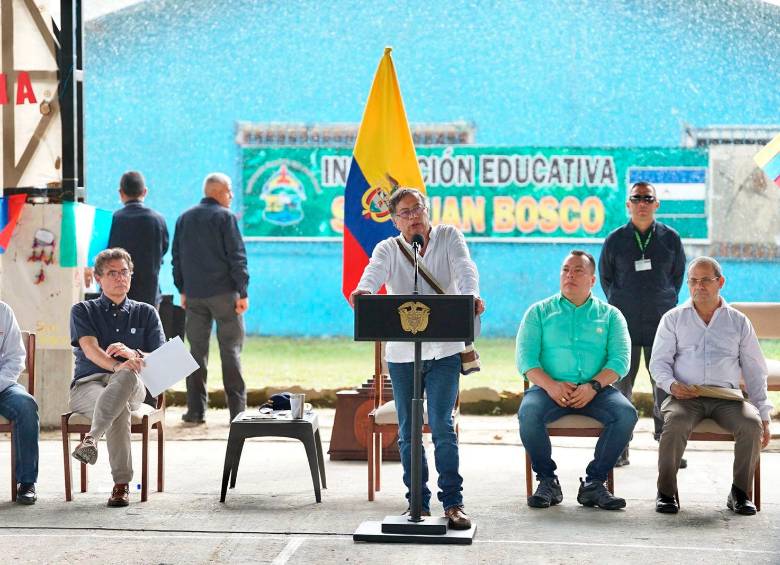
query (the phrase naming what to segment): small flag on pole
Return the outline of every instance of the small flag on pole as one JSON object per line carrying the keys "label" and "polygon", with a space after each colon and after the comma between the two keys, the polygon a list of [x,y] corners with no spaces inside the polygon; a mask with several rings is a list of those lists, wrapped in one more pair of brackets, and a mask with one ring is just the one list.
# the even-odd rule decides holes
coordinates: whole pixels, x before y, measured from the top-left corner
{"label": "small flag on pole", "polygon": [[99,209],[86,204],[67,201],[63,203],[61,230],[60,263],[62,267],[93,266],[96,254],[107,248],[112,220],[112,212],[107,210]]}
{"label": "small flag on pole", "polygon": [[773,182],[780,188],[780,133],[754,156],[754,160],[769,178]]}
{"label": "small flag on pole", "polygon": [[345,213],[343,243],[343,268],[342,291],[347,299],[357,285],[376,244],[385,239],[399,233],[392,223],[387,203],[392,192],[399,186],[425,190],[391,55],[392,48],[387,47],[376,72],[357,137],[345,190]]}
{"label": "small flag on pole", "polygon": [[17,194],[0,198],[0,253],[4,253],[8,247],[9,243],[26,202],[26,194]]}

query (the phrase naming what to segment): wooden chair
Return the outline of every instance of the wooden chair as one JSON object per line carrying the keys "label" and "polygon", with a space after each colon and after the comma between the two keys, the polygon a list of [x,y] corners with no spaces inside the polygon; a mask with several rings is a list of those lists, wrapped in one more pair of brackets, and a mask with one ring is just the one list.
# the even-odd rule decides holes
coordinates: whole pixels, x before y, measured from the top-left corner
{"label": "wooden chair", "polygon": [[[26,387],[29,394],[34,396],[35,388],[35,357],[36,337],[35,333],[24,331],[22,333],[22,340],[26,351],[25,370],[19,377],[19,383]],[[17,488],[15,470],[16,458],[13,426],[13,422],[0,415],[0,432],[11,434],[10,442],[11,448],[11,497],[12,501],[16,501],[17,495]]]}
{"label": "wooden chair", "polygon": [[[585,416],[573,414],[565,416],[547,424],[547,430],[550,437],[600,437],[603,430],[603,426],[598,420]],[[533,491],[533,486],[532,467],[530,457],[526,450],[525,455],[526,496],[531,496]],[[614,476],[613,469],[609,470],[607,482],[608,490],[614,494]],[[524,391],[527,391],[529,387],[528,381],[524,381]]]}
{"label": "wooden chair", "polygon": [[[145,502],[148,498],[149,442],[150,429],[157,428],[157,492],[164,492],[164,446],[165,412],[165,392],[156,397],[156,408],[142,402],[138,409],[131,412],[131,433],[141,434],[142,440],[142,452],[141,501]],[[66,501],[72,501],[71,453],[69,435],[78,433],[82,441],[90,430],[92,418],[75,412],[70,412],[62,415],[61,422]],[[80,463],[80,485],[82,493],[87,491],[88,475],[88,468],[86,464]]]}
{"label": "wooden chair", "polygon": [[[382,442],[382,435],[386,434],[394,436],[398,435],[398,419],[394,400],[386,401],[383,397],[386,376],[382,369],[382,347],[381,342],[375,342],[375,369],[373,382],[374,400],[374,409],[368,413],[368,422],[366,428],[366,438],[368,477],[368,500],[373,502],[376,492],[380,491],[381,486]],[[459,434],[459,394],[453,412],[456,436]],[[428,424],[427,406],[424,405],[423,422],[423,433],[432,433]]]}
{"label": "wooden chair", "polygon": [[[718,425],[716,421],[709,418],[705,418],[694,428],[689,437],[689,441],[734,441],[734,437],[732,433]],[[759,458],[756,463],[753,487],[753,500],[759,512],[761,508],[760,469],[760,453]],[[679,491],[674,494],[680,506]],[[749,498],[751,493],[747,492]]]}
{"label": "wooden chair", "polygon": [[[780,302],[734,302],[729,305],[740,311],[748,317],[756,332],[757,336],[761,339],[780,339]],[[765,358],[768,369],[768,390],[773,391],[780,391],[780,360]]]}

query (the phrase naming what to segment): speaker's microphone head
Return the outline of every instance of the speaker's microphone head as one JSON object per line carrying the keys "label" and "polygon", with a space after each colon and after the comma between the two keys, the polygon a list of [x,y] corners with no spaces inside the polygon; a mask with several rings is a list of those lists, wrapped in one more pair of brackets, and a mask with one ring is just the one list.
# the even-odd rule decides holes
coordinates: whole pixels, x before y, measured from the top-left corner
{"label": "speaker's microphone head", "polygon": [[412,239],[412,245],[415,246],[415,245],[419,247],[420,249],[424,244],[424,240],[423,236],[419,234],[415,234]]}

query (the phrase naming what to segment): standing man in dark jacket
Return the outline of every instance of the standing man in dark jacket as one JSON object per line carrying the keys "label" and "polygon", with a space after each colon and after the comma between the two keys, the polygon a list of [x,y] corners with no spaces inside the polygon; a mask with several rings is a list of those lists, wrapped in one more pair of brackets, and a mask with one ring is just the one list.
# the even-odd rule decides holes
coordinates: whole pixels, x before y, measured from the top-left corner
{"label": "standing man in dark jacket", "polygon": [[233,195],[230,178],[223,173],[211,173],[204,180],[204,197],[199,204],[184,212],[177,220],[172,249],[172,258],[174,283],[180,293],[181,305],[186,311],[186,333],[192,354],[200,368],[187,378],[187,397],[188,409],[182,418],[185,422],[204,423],[208,397],[206,387],[209,344],[212,322],[216,321],[217,340],[219,344],[224,388],[231,419],[246,409],[246,392],[241,370],[240,356],[244,338],[243,313],[250,307],[247,292],[249,279],[246,252],[235,215],[229,210]]}
{"label": "standing man in dark jacket", "polygon": [[133,259],[134,273],[128,295],[130,299],[157,307],[161,299],[159,284],[159,274],[163,259],[169,245],[169,236],[165,220],[160,214],[144,205],[144,200],[148,192],[143,175],[136,171],[128,171],[121,177],[119,191],[123,207],[114,213],[109,238],[108,248],[124,248]]}
{"label": "standing man in dark jacket", "polygon": [[[621,311],[627,322],[632,345],[629,374],[615,385],[631,401],[633,387],[639,367],[640,353],[644,353],[644,361],[648,371],[653,342],[661,317],[669,310],[676,306],[684,275],[686,261],[681,239],[675,230],[655,220],[655,214],[660,205],[654,185],[640,180],[631,187],[627,204],[631,219],[626,225],[611,232],[604,241],[599,263],[600,282],[609,302]],[[660,404],[668,395],[656,386],[651,374],[654,403],[653,413],[655,438],[659,439],[663,423],[660,411]],[[618,461],[617,466],[628,465],[628,446]]]}

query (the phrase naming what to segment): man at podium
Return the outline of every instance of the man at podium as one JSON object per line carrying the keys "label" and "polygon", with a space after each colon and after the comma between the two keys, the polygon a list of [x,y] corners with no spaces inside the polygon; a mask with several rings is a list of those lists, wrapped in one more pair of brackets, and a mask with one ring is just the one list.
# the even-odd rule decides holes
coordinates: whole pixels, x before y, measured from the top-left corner
{"label": "man at podium", "polygon": [[[476,266],[470,256],[463,234],[455,226],[444,225],[431,226],[426,197],[417,189],[399,188],[393,192],[388,204],[393,223],[402,234],[398,237],[390,237],[377,244],[356,289],[351,293],[350,303],[354,305],[355,295],[375,293],[385,284],[389,294],[413,294],[415,275],[412,257],[417,246],[420,272],[427,270],[428,274],[419,278],[419,294],[437,294],[436,285],[447,294],[474,295],[476,315],[484,312],[484,303],[479,297],[479,277]],[[451,414],[458,394],[461,365],[460,353],[466,348],[464,342],[423,342],[422,347],[422,368],[423,388],[426,393],[428,421],[432,434],[439,489],[438,497],[442,504],[451,529],[469,529],[472,523],[464,510],[457,438]],[[399,421],[399,443],[407,502],[410,498],[411,480],[411,401],[413,394],[414,364],[414,344],[410,342],[389,342],[385,350]],[[428,468],[423,450],[422,463],[422,514],[429,517],[431,492],[427,486]]]}

